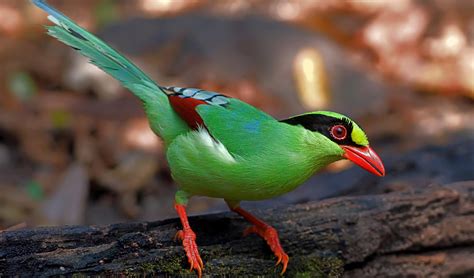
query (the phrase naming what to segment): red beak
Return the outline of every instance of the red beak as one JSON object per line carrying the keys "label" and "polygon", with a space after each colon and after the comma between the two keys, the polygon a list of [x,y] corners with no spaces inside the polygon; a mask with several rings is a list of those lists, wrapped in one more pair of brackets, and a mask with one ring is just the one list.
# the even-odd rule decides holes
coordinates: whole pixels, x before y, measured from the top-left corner
{"label": "red beak", "polygon": [[364,169],[378,176],[385,176],[385,170],[382,162],[378,155],[369,146],[365,147],[359,147],[342,145],[342,149],[346,152],[343,155],[343,157],[353,162]]}

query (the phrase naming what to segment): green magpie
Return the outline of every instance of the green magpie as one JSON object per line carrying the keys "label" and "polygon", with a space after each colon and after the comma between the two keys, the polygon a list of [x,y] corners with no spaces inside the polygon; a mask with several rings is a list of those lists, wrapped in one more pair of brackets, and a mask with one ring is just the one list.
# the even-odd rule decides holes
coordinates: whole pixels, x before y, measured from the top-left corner
{"label": "green magpie", "polygon": [[115,78],[142,101],[151,129],[163,140],[172,176],[179,186],[175,196],[175,207],[183,227],[176,235],[182,242],[191,269],[202,275],[203,265],[196,242],[196,236],[189,224],[185,207],[192,196],[206,196],[224,199],[231,210],[239,214],[253,224],[243,234],[255,233],[264,238],[277,258],[277,264],[282,264],[282,274],[286,271],[289,258],[282,247],[276,229],[240,207],[239,202],[243,200],[261,200],[278,196],[293,190],[316,172],[331,163],[341,159],[348,159],[375,175],[384,176],[385,172],[382,161],[369,145],[366,134],[355,122],[343,115],[334,112],[320,111],[302,114],[280,121],[260,110],[242,101],[218,93],[195,88],[170,87],[158,85],[130,61],[104,42],[79,26],[69,18],[42,0],[33,0],[34,4],[48,13],[48,19],[55,25],[46,27],[49,34],[86,56],[94,64]]}

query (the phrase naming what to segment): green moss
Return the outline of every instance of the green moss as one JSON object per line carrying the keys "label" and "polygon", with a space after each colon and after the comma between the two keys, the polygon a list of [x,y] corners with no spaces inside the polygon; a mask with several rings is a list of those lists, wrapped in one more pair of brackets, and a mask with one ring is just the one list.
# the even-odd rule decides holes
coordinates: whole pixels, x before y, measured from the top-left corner
{"label": "green moss", "polygon": [[124,275],[128,277],[140,277],[149,276],[153,277],[159,274],[171,274],[175,275],[184,274],[189,274],[188,269],[182,266],[182,258],[173,256],[170,256],[160,260],[143,263],[126,269],[123,272]]}
{"label": "green moss", "polygon": [[226,274],[230,274],[238,276],[240,274],[246,273],[246,267],[240,264],[234,264],[230,265],[213,262],[213,264],[209,263],[205,266],[205,270],[207,274],[218,273],[222,275]]}
{"label": "green moss", "polygon": [[157,265],[151,262],[140,265],[140,267],[139,267],[141,271],[142,272],[146,274],[154,274],[157,269]]}
{"label": "green moss", "polygon": [[73,278],[84,278],[88,277],[88,276],[82,273],[74,273],[70,276]]}
{"label": "green moss", "polygon": [[[344,269],[344,263],[342,259],[335,256],[322,256],[314,254],[303,256],[299,256],[291,257],[285,277],[296,277],[300,278],[313,277],[342,277]],[[160,260],[143,263],[132,268],[128,268],[124,273],[127,277],[137,277],[163,275],[186,276],[190,274],[187,265],[183,265],[183,257],[171,254]],[[215,254],[206,250],[202,253],[204,261],[208,263],[205,268],[204,274],[218,274],[231,273],[236,276],[248,272],[247,267],[237,262],[229,264],[229,261],[224,262],[217,259],[212,260],[212,262],[207,260],[211,253]],[[264,266],[261,272],[262,277],[278,275],[281,270],[281,266],[275,268],[272,263],[267,270]]]}
{"label": "green moss", "polygon": [[187,273],[185,268],[181,264],[183,259],[179,257],[171,257],[165,259],[152,262],[142,263],[138,268],[138,272],[145,274],[152,274],[159,273],[172,274],[183,273],[183,274]]}
{"label": "green moss", "polygon": [[315,255],[308,255],[295,258],[292,260],[290,260],[291,268],[291,273],[289,273],[289,276],[302,277],[300,278],[311,277],[341,277],[343,273],[344,269],[344,262],[340,258],[336,257],[319,257]]}
{"label": "green moss", "polygon": [[311,275],[311,273],[307,272],[297,272],[294,277],[297,278],[309,278],[313,277]]}

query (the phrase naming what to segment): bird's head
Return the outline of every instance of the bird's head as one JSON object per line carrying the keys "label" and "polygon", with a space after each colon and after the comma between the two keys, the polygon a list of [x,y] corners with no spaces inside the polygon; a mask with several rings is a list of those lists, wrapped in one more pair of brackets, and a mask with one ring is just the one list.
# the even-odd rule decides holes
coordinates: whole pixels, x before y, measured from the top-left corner
{"label": "bird's head", "polygon": [[385,176],[385,171],[384,166],[380,158],[370,146],[366,134],[354,121],[343,115],[334,112],[326,111],[317,111],[296,116],[280,121],[292,125],[299,125],[312,132],[316,132],[322,135],[324,139],[333,142],[328,144],[337,148],[336,152],[340,157],[351,161],[366,170],[378,176]]}

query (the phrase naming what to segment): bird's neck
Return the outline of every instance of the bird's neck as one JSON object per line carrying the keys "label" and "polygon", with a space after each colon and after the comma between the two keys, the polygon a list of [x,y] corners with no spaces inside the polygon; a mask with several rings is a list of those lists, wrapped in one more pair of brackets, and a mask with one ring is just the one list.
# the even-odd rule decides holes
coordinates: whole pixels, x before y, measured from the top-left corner
{"label": "bird's neck", "polygon": [[333,143],[326,139],[322,136],[305,130],[296,131],[299,134],[295,140],[295,144],[291,145],[288,149],[288,156],[292,157],[289,163],[288,167],[291,167],[301,174],[302,183],[303,182],[317,172],[334,162],[341,159],[341,156]]}
{"label": "bird's neck", "polygon": [[278,127],[282,129],[280,134],[285,134],[274,140],[276,142],[269,142],[262,151],[260,163],[256,163],[258,179],[263,183],[268,182],[273,184],[277,189],[278,195],[291,191],[303,183],[316,172],[341,158],[332,142],[323,138],[323,135],[318,135],[303,128],[282,124]]}

